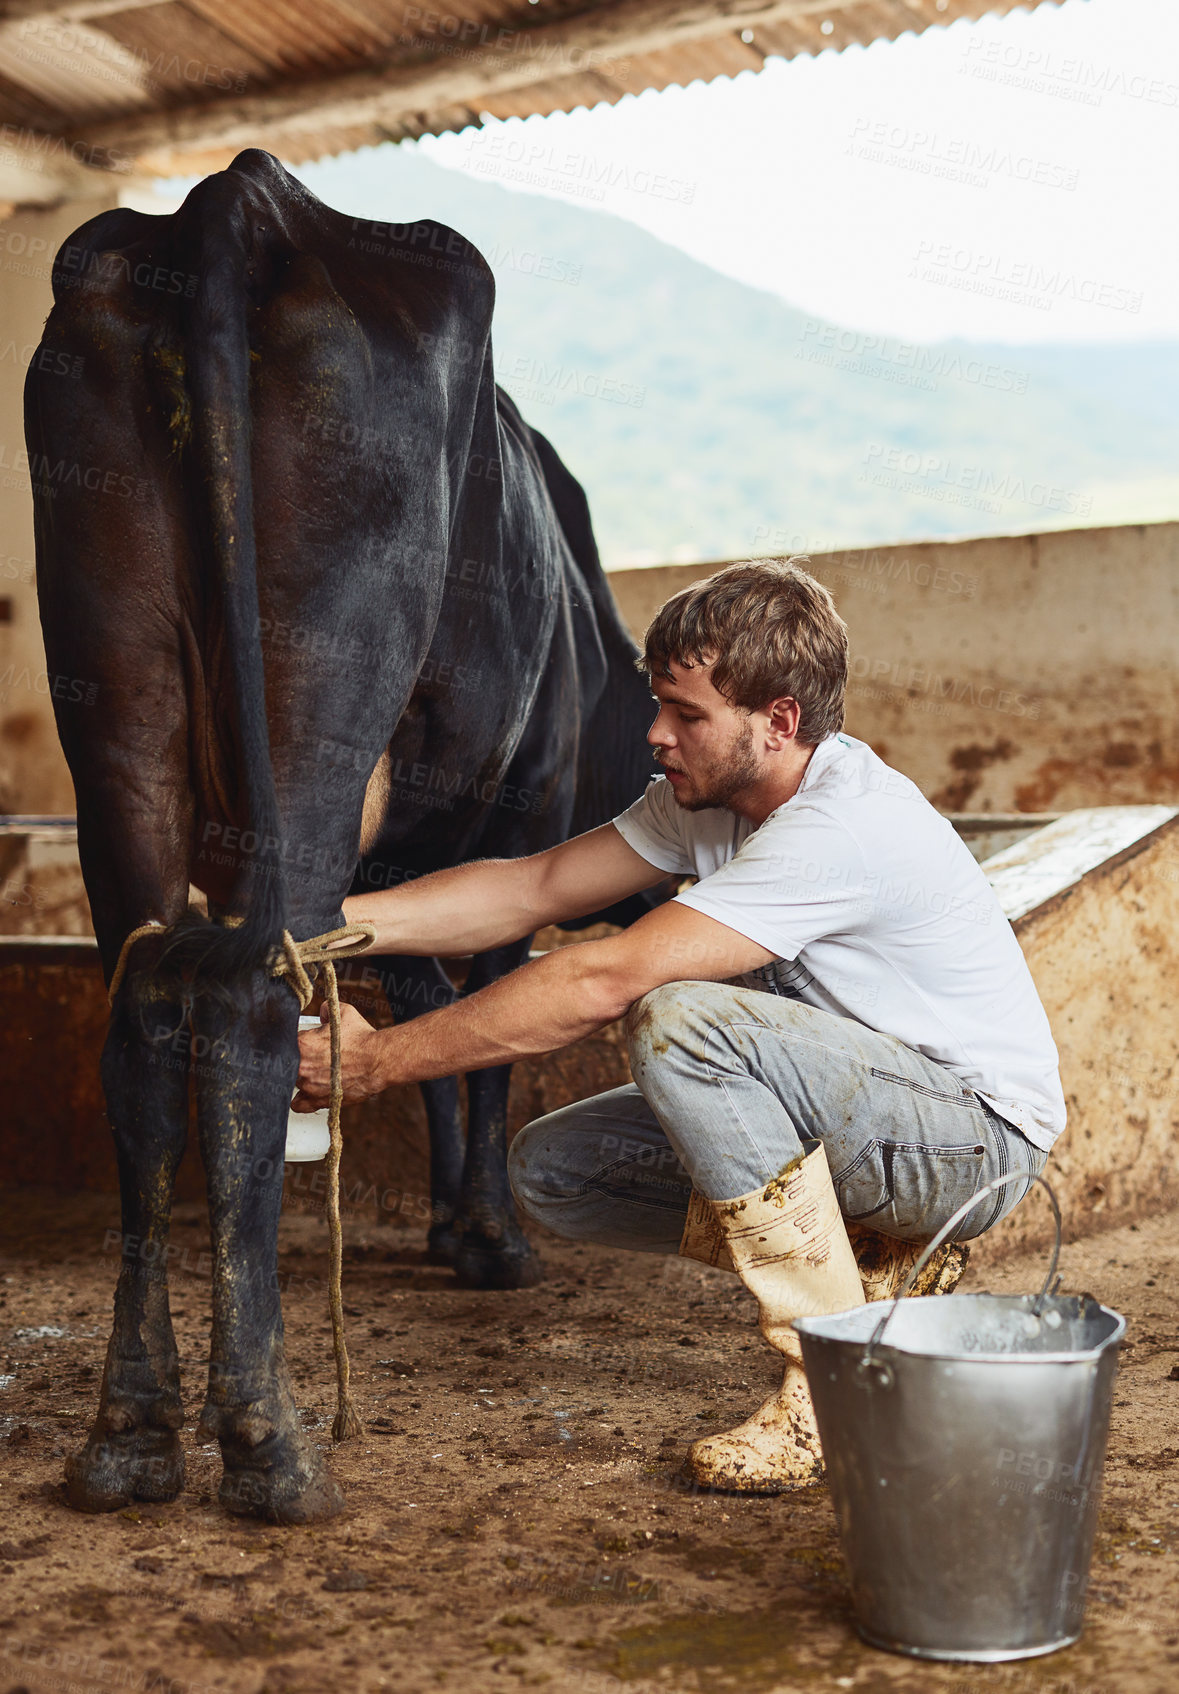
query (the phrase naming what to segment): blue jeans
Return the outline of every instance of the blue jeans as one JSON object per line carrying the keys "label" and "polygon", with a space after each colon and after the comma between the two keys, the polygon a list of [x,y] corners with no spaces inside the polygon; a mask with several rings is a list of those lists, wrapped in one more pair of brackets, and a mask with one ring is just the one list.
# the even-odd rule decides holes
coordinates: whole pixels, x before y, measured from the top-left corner
{"label": "blue jeans", "polygon": [[511,1145],[508,1174],[522,1211],[565,1238],[669,1254],[678,1249],[692,1187],[714,1201],[735,1198],[764,1185],[817,1140],[823,1142],[843,1216],[901,1240],[927,1241],[980,1186],[1012,1171],[1024,1171],[1028,1181],[1008,1184],[966,1216],[953,1239],[971,1238],[992,1227],[1021,1200],[1048,1158],[946,1069],[898,1041],[858,1023],[770,993],[717,983],[695,981],[667,984],[636,1001],[626,1021],[633,1083],[548,1114],[523,1128]]}

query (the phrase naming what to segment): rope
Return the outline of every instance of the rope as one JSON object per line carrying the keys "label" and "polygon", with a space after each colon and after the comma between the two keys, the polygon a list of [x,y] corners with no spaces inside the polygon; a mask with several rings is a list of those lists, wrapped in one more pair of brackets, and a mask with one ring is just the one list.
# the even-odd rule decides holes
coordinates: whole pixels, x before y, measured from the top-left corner
{"label": "rope", "polygon": [[337,1380],[337,1409],[331,1432],[336,1443],[362,1434],[362,1425],[350,1393],[350,1365],[346,1346],[342,1300],[342,1260],[343,1240],[339,1192],[339,1172],[342,1152],[341,1107],[343,1098],[340,1025],[340,1006],[335,968],[331,962],[324,961],[323,968],[331,1025],[331,1069],[329,1115],[328,1190],[327,1199],[330,1241],[329,1299]]}
{"label": "rope", "polygon": [[333,1441],[338,1443],[364,1433],[350,1390],[350,1364],[347,1351],[342,1300],[342,1227],[339,1203],[339,1171],[342,1152],[341,1108],[343,1099],[341,1045],[340,1006],[334,960],[366,950],[376,939],[376,930],[366,924],[350,924],[297,944],[286,930],[282,939],[283,955],[274,965],[271,975],[286,979],[304,1010],[312,998],[312,974],[322,966],[329,1012],[331,1039],[331,1071],[329,1109],[328,1195],[327,1200],[330,1241],[329,1300],[337,1381],[337,1409],[331,1432]]}
{"label": "rope", "polygon": [[108,1004],[113,1005],[114,999],[124,977],[131,947],[141,938],[157,930],[161,930],[166,927],[157,920],[149,920],[136,928],[128,935],[123,943],[108,990]]}
{"label": "rope", "polygon": [[[313,996],[313,978],[322,966],[329,1012],[331,1047],[331,1074],[329,1112],[328,1194],[327,1199],[330,1240],[329,1299],[337,1380],[337,1411],[332,1427],[332,1440],[338,1443],[364,1432],[350,1389],[350,1366],[346,1344],[342,1298],[342,1228],[339,1200],[339,1173],[342,1150],[341,1110],[343,1101],[340,1005],[334,960],[366,951],[376,940],[376,929],[365,923],[352,923],[297,943],[284,929],[280,952],[271,969],[271,977],[286,980],[304,1011]],[[131,946],[143,936],[166,927],[157,920],[151,920],[132,931],[123,943],[107,995],[111,1004],[123,979]],[[240,923],[241,919],[226,919],[230,923]]]}
{"label": "rope", "polygon": [[282,940],[283,957],[276,962],[271,972],[272,976],[286,978],[299,1000],[301,1010],[305,1010],[313,995],[312,981],[316,968],[322,964],[329,968],[334,979],[334,960],[349,957],[369,949],[377,937],[375,927],[364,923],[350,923],[332,931],[296,943],[285,929]]}

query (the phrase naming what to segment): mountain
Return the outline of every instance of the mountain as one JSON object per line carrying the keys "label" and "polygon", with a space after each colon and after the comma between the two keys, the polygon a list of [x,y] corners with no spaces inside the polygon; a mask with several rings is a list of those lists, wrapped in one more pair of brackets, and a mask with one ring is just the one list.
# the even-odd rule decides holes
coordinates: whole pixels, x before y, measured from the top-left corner
{"label": "mountain", "polygon": [[342,211],[397,223],[432,216],[479,245],[497,275],[497,300],[493,331],[497,373],[531,423],[549,437],[587,492],[607,565],[719,558],[766,552],[1179,517],[1179,343],[1117,346],[1002,346],[960,341],[923,345],[861,334],[794,310],[778,297],[727,278],[622,219],[441,168],[406,146],[382,148],[299,171],[316,193]]}

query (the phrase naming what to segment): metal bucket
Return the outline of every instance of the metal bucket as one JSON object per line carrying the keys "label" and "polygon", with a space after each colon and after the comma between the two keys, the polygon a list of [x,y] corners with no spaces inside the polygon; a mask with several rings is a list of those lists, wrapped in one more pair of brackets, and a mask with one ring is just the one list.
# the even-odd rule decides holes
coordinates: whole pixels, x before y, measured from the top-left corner
{"label": "metal bucket", "polygon": [[[1075,1642],[1081,1631],[1119,1343],[1126,1320],[1087,1295],[1064,1297],[1050,1291],[1060,1247],[1060,1213],[1053,1191],[1040,1177],[1056,1219],[1056,1246],[1039,1296],[950,1295],[868,1304],[840,1315],[797,1319],[860,1635],[872,1645],[922,1658],[993,1662],[1045,1654]],[[927,1259],[981,1198],[1026,1173],[1012,1173],[985,1186],[951,1218],[914,1267],[908,1288]]]}

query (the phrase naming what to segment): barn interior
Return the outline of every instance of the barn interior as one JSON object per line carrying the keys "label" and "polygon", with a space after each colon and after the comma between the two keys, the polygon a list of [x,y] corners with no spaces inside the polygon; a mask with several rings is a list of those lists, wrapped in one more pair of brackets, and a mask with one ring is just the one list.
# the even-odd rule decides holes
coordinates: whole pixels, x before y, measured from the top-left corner
{"label": "barn interior", "polygon": [[[216,1503],[215,1448],[191,1445],[182,1502],[82,1520],[61,1502],[61,1461],[89,1417],[100,1371],[119,1241],[116,1170],[97,1072],[108,1010],[77,859],[72,787],[57,742],[36,610],[29,469],[20,465],[23,359],[42,331],[53,251],[88,216],[144,197],[154,180],[221,170],[243,146],[262,146],[293,165],[355,148],[593,104],[1011,9],[1015,0],[614,0],[464,0],[447,12],[385,0],[7,0],[0,7],[0,316],[8,344],[0,407],[0,1048],[9,1085],[0,1136],[6,1191],[2,1259],[0,1646],[7,1688],[290,1690],[538,1686],[586,1694],[823,1688],[1152,1691],[1174,1685],[1175,1421],[1179,1350],[1173,1303],[1177,1030],[1169,1012],[1179,930],[1179,686],[1175,663],[1179,525],[1151,523],[849,549],[813,559],[850,626],[854,653],[847,728],[918,782],[982,861],[1026,955],[1059,1044],[1070,1127],[1048,1170],[1066,1216],[1065,1286],[1091,1290],[1133,1321],[1119,1382],[1088,1621],[1081,1643],[1039,1667],[919,1665],[870,1651],[855,1636],[832,1508],[823,1488],[784,1502],[697,1493],[679,1480],[685,1431],[728,1427],[772,1373],[747,1298],[719,1274],[682,1260],[623,1263],[608,1253],[539,1240],[548,1276],[538,1288],[505,1294],[467,1292],[422,1256],[429,1192],[424,1114],[415,1089],[349,1109],[344,1126],[345,1301],[366,1435],[332,1456],[353,1504],[334,1524],[284,1531],[226,1518]],[[302,1418],[326,1448],[332,1415],[326,1221],[320,1166],[288,1169],[279,1273]],[[200,1160],[192,1143],[180,1172],[172,1275],[187,1397],[198,1403],[211,1278]],[[509,1126],[628,1078],[618,1027],[516,1070]],[[966,1286],[1023,1292],[1038,1285],[1052,1219],[1034,1198],[977,1246]],[[612,572],[617,604],[636,637],[667,595],[704,573],[699,564]],[[342,972],[343,993],[382,1015],[359,967]],[[537,950],[577,939],[549,931]]]}

